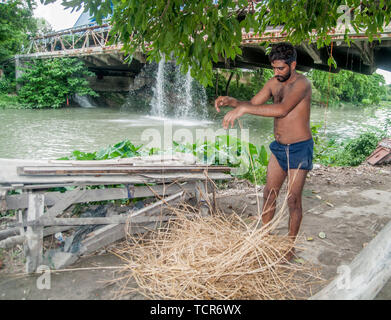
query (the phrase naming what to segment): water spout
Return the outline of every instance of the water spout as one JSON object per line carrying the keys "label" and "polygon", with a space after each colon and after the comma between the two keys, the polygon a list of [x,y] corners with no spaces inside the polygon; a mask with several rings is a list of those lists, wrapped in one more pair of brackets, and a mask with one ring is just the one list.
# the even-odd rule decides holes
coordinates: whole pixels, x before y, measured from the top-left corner
{"label": "water spout", "polygon": [[193,79],[190,74],[190,69],[184,77],[180,71],[181,70],[177,70],[178,77],[178,81],[177,85],[179,86],[178,91],[180,96],[179,100],[182,104],[177,106],[175,116],[183,118],[183,117],[188,118],[193,116],[193,104],[192,89]]}
{"label": "water spout", "polygon": [[167,101],[164,88],[165,82],[165,57],[163,56],[158,65],[158,69],[156,78],[156,82],[155,86],[153,90],[153,97],[151,103],[151,116],[163,117],[166,115]]}
{"label": "water spout", "polygon": [[87,108],[94,108],[97,106],[93,104],[93,102],[88,98],[90,97],[86,96],[87,95],[81,96],[77,94],[76,93],[73,97],[73,98],[80,107]]}
{"label": "water spout", "polygon": [[163,118],[161,117],[173,116],[177,119],[207,119],[207,100],[205,88],[191,77],[190,69],[185,76],[180,70],[180,67],[175,65],[175,62],[172,61],[165,63],[164,57],[159,63],[156,78],[156,83],[153,89],[153,97],[151,103],[151,116]]}

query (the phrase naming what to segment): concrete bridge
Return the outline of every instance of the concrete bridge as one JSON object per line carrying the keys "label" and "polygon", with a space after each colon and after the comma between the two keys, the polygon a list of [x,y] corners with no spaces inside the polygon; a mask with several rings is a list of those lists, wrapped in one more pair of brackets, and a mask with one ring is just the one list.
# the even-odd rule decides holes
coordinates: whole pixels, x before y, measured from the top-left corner
{"label": "concrete bridge", "polygon": [[[100,91],[104,91],[111,87],[119,87],[128,88],[131,81],[140,71],[146,61],[146,56],[140,52],[136,52],[131,63],[126,63],[121,44],[109,44],[110,25],[104,22],[102,25],[90,24],[43,35],[32,39],[29,47],[25,54],[15,56],[17,66],[23,65],[25,61],[37,58],[77,57],[85,62],[90,71],[94,72],[97,76],[91,86]],[[341,27],[330,33],[333,47],[333,56],[338,66],[337,70],[333,68],[332,72],[338,72],[341,68],[364,74],[371,74],[378,68],[391,71],[391,25],[384,28],[384,32],[378,35],[381,41],[377,40],[370,42],[364,32],[348,34],[351,39],[351,46],[347,45],[344,41],[345,29]],[[213,65],[217,68],[243,68],[252,69],[261,67],[266,68],[271,67],[265,52],[265,47],[261,45],[266,41],[275,42],[281,42],[285,40],[285,35],[280,28],[269,28],[265,33],[260,35],[251,32],[243,34],[242,47],[243,54],[227,64],[222,60]],[[298,54],[298,70],[307,71],[313,68],[328,71],[329,67],[327,63],[330,51],[330,46],[317,49],[316,44],[302,43],[296,47]]]}

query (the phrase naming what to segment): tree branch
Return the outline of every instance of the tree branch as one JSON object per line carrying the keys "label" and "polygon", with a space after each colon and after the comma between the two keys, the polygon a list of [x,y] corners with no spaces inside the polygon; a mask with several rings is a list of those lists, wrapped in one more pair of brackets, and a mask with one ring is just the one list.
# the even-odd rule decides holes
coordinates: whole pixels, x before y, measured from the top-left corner
{"label": "tree branch", "polygon": [[161,15],[159,19],[163,19],[162,18],[165,14],[170,4],[170,0],[168,0],[168,1],[164,9],[162,14]]}

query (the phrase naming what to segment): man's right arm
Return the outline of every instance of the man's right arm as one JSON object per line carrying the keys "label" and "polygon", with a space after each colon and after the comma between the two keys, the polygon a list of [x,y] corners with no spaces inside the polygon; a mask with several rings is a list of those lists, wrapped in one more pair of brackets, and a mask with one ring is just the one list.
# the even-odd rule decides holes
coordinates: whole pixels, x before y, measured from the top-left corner
{"label": "man's right arm", "polygon": [[251,104],[254,105],[260,105],[264,104],[272,97],[271,84],[271,83],[273,79],[270,79],[265,85],[250,101]]}

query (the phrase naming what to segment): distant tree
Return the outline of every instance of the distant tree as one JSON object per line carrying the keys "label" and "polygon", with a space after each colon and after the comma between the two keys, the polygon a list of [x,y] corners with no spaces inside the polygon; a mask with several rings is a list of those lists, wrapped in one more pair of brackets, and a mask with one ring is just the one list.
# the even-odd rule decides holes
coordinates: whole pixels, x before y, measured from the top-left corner
{"label": "distant tree", "polygon": [[46,34],[52,32],[54,32],[54,30],[47,20],[46,20],[43,18],[36,18],[37,32],[39,34]]}
{"label": "distant tree", "polygon": [[23,75],[17,80],[22,86],[18,92],[18,98],[21,104],[28,108],[58,108],[66,105],[67,99],[69,99],[75,94],[82,95],[87,95],[98,96],[89,86],[88,82],[85,77],[94,75],[89,72],[82,61],[75,58],[57,58],[55,59],[37,59],[30,62],[28,67],[24,71]]}
{"label": "distant tree", "polygon": [[34,34],[37,30],[37,26],[36,19],[33,17],[32,6],[29,6],[27,2],[23,0],[10,0],[0,5],[0,64],[17,53],[20,52],[22,48],[28,45],[28,39],[29,35]]}
{"label": "distant tree", "polygon": [[0,4],[0,93],[10,93],[16,91],[15,82],[15,61],[12,59],[14,55],[20,53],[29,46],[29,37],[34,36],[39,33],[45,33],[53,30],[52,29],[48,22],[43,18],[37,18],[33,17],[33,9],[36,5],[34,1],[18,0],[9,0]]}
{"label": "distant tree", "polygon": [[331,101],[339,101],[356,103],[371,104],[379,103],[382,98],[386,95],[385,79],[382,75],[375,73],[371,75],[365,75],[346,70],[342,70],[336,74],[330,74],[327,72],[313,69],[308,73],[308,77],[310,78],[313,85],[320,93],[319,102],[326,103],[328,98]]}

